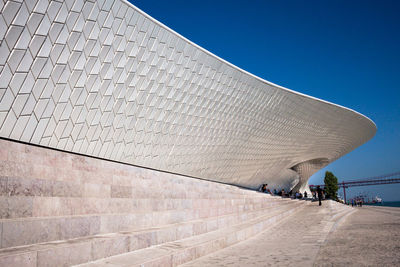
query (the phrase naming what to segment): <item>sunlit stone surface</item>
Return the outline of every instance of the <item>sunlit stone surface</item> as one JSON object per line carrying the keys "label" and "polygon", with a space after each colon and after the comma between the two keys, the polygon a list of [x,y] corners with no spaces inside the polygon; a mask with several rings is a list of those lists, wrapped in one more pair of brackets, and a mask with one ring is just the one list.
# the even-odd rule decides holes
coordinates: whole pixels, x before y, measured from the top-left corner
{"label": "sunlit stone surface", "polygon": [[307,180],[311,174],[372,138],[376,130],[374,123],[362,115],[346,108],[288,90],[249,74],[199,47],[155,20],[125,1],[63,1],[0,1],[0,137],[58,149],[195,177],[254,188],[265,182],[276,188],[307,188]]}
{"label": "sunlit stone surface", "polygon": [[192,43],[128,3],[120,0],[66,1],[31,0],[27,1],[0,1],[0,266],[68,266],[87,263],[119,255],[131,265],[176,266],[238,243],[272,227],[291,215],[300,213],[310,202],[277,197],[234,186],[256,188],[262,183],[268,183],[270,188],[308,190],[307,179],[316,171],[372,138],[376,130],[373,122],[357,112],[274,85],[236,67]]}

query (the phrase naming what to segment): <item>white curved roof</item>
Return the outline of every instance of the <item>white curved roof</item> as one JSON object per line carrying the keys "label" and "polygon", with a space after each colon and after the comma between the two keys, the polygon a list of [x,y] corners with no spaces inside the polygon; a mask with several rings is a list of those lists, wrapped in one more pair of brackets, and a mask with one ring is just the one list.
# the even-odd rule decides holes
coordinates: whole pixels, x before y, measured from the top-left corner
{"label": "white curved roof", "polygon": [[310,173],[337,159],[372,138],[376,131],[376,126],[370,119],[352,110],[287,89],[259,78],[225,61],[191,42],[152,18],[126,1],[105,1],[64,3],[43,1],[18,3],[7,0],[2,9],[1,31],[0,60],[0,137],[7,138],[92,156],[195,177],[249,187],[256,187],[263,182],[282,187],[293,187],[299,179],[305,183]]}

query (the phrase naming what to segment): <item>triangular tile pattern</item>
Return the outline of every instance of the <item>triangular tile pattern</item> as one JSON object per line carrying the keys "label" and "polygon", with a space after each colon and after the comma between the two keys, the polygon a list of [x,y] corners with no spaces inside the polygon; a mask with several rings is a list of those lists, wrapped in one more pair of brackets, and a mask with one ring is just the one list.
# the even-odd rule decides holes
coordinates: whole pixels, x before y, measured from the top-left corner
{"label": "triangular tile pattern", "polygon": [[188,41],[152,19],[128,3],[120,0],[56,1],[40,0],[18,1],[0,1],[0,136],[59,149],[192,176],[252,187],[264,182],[285,186],[291,185],[298,175],[289,169],[294,165],[316,158],[326,158],[331,162],[374,136],[375,128],[370,121],[352,111],[288,91],[263,81],[225,62]]}

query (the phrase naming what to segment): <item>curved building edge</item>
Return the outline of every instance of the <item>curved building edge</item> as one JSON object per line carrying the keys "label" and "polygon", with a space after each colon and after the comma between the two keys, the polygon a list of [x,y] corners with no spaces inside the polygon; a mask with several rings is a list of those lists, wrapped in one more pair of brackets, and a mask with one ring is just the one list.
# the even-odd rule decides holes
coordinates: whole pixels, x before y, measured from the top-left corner
{"label": "curved building edge", "polygon": [[[303,190],[307,188],[307,180],[313,173],[371,139],[376,132],[376,125],[367,117],[351,109],[294,91],[264,80],[222,59],[190,41],[148,15],[126,0],[104,1],[102,6],[97,2],[85,2],[85,7],[91,5],[90,13],[78,7],[64,3],[60,6],[70,14],[79,12],[80,16],[72,26],[43,7],[28,10],[31,17],[33,12],[45,18],[33,31],[29,21],[21,22],[17,12],[12,20],[6,20],[7,31],[1,39],[2,53],[7,49],[7,58],[0,61],[0,79],[12,75],[7,84],[2,84],[3,96],[0,103],[0,136],[6,138],[145,167],[231,184],[254,188],[265,182],[276,188]],[[188,44],[182,49],[167,50],[170,46],[147,31],[152,22]],[[20,53],[24,59],[30,53],[33,63],[45,60],[51,74],[18,66],[13,69],[13,62]],[[49,51],[34,51],[11,38],[18,30],[25,34],[31,45],[39,38],[46,38]],[[121,4],[125,4],[132,17],[136,12],[151,22],[145,26],[141,24],[129,24],[132,18],[119,16]],[[68,38],[65,42],[58,36],[51,38],[51,30],[60,24]],[[92,39],[93,30],[85,34],[85,27],[94,22],[99,26],[100,32],[97,39]],[[138,33],[127,38],[119,33],[123,23]],[[19,78],[24,75],[31,78],[35,86],[25,86],[26,80],[19,83],[22,88],[14,88]],[[99,54],[92,56],[93,50],[85,51],[89,43],[95,43],[105,55]],[[70,47],[69,41],[76,35],[83,39],[85,45],[78,48],[76,43]],[[97,7],[107,18],[103,20],[90,18]],[[197,58],[198,50],[206,54],[212,60]],[[161,74],[160,78],[150,74],[151,68]],[[114,80],[114,76],[121,75],[125,74],[125,80]],[[191,77],[187,85],[182,73]],[[45,101],[46,109],[36,112]],[[61,46],[61,55],[52,55]],[[87,73],[87,77],[77,76],[78,72]],[[184,53],[185,47],[196,54]],[[36,86],[40,82],[46,83],[41,89]],[[127,44],[120,48],[123,36]],[[108,32],[108,36],[101,36],[101,31]],[[182,60],[190,62],[183,68]],[[114,29],[115,20],[121,24]],[[124,66],[118,58],[128,62]],[[133,46],[128,56],[124,53]],[[78,53],[82,61],[75,58]]]}
{"label": "curved building edge", "polygon": [[297,95],[313,99],[321,102],[339,107],[353,112],[367,119],[377,128],[377,127],[374,121],[365,115],[357,111],[347,107],[325,100],[305,94],[285,87],[271,82],[249,72],[225,60],[217,55],[193,42],[164,24],[148,14],[144,11],[137,7],[132,3],[127,0],[119,0],[124,2],[129,5],[155,23],[169,31],[199,49],[211,56],[243,73],[248,75],[264,83],[289,92]]}

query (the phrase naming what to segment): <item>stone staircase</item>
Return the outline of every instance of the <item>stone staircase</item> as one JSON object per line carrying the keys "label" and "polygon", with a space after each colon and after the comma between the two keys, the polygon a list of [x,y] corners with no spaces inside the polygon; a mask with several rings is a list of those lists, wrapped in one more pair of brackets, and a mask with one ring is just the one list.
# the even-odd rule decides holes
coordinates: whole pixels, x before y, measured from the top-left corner
{"label": "stone staircase", "polygon": [[157,266],[161,265],[174,266],[181,264],[244,240],[270,227],[305,205],[304,201],[284,199],[228,185],[210,182],[136,167],[13,142],[0,139],[0,154],[1,160],[0,177],[1,233],[0,266],[68,266],[81,264],[86,265]]}
{"label": "stone staircase", "polygon": [[302,203],[291,203],[282,205],[278,204],[273,208],[266,208],[254,218],[235,224],[202,234],[193,236],[179,240],[165,243],[143,249],[141,249],[81,265],[78,266],[177,266],[235,244],[245,240],[276,224],[283,218],[294,212]]}

